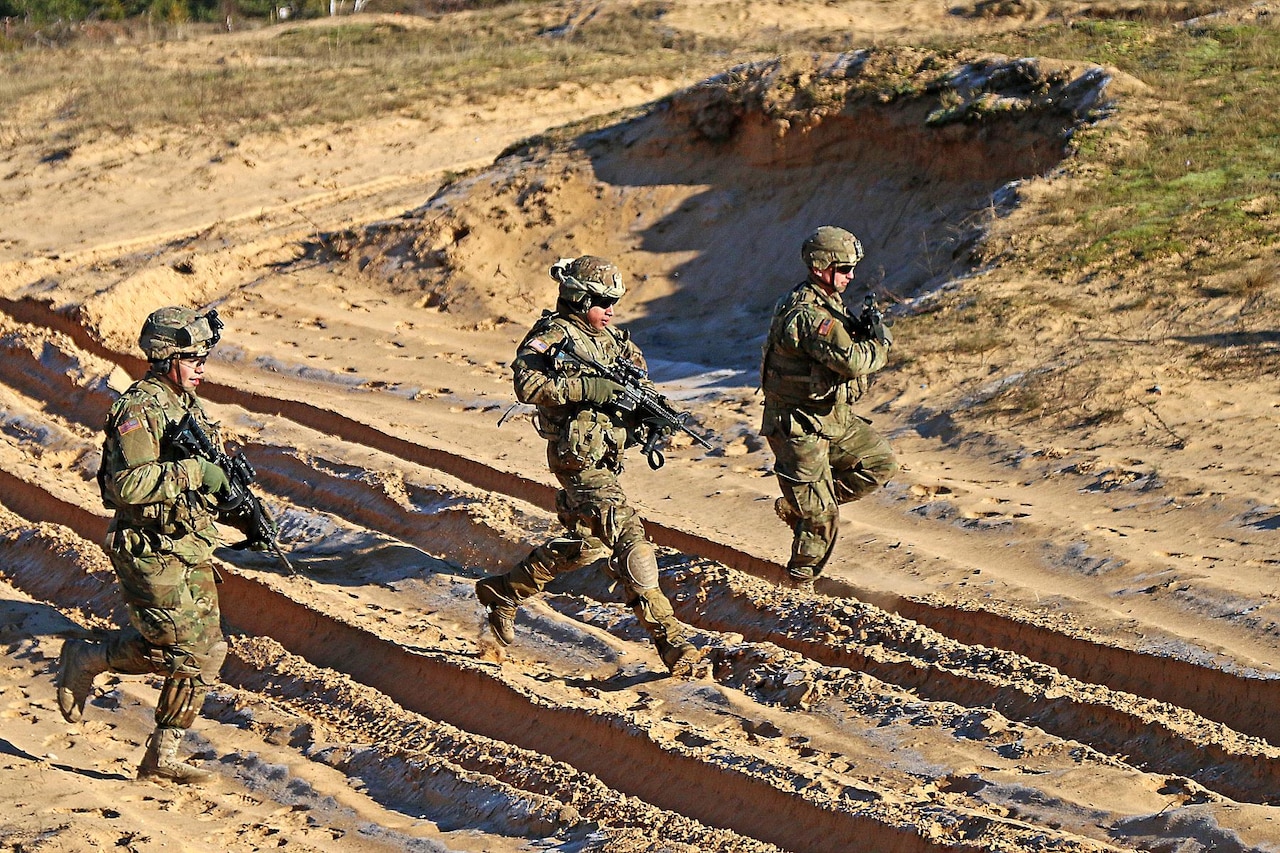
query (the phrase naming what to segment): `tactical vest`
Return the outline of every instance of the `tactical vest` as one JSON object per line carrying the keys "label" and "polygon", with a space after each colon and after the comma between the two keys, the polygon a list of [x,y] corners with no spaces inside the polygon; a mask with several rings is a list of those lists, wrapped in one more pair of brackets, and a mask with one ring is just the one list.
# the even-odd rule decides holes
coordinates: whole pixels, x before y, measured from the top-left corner
{"label": "tactical vest", "polygon": [[761,385],[767,404],[829,412],[837,402],[852,403],[865,389],[866,377],[848,378],[835,372],[786,339],[786,330],[806,308],[824,315],[831,322],[845,322],[847,318],[814,299],[805,284],[796,287],[778,302],[763,350]]}
{"label": "tactical vest", "polygon": [[148,376],[133,385],[113,403],[106,417],[101,461],[97,477],[103,504],[116,513],[114,526],[144,528],[171,538],[181,538],[189,533],[210,530],[213,526],[215,512],[208,499],[196,490],[188,489],[167,500],[138,503],[119,493],[116,475],[130,469],[120,438],[121,431],[146,430],[159,446],[159,455],[155,462],[166,464],[176,463],[182,458],[166,437],[166,431],[190,411],[215,442],[219,442],[218,432],[193,396],[190,407],[158,377]]}
{"label": "tactical vest", "polygon": [[[528,366],[516,369],[517,394],[528,402],[530,390],[545,381],[554,382],[557,378],[581,376],[591,372],[568,359],[554,359],[554,348],[567,337],[571,339],[577,353],[606,365],[613,365],[621,358],[639,354],[630,344],[628,332],[608,327],[596,333],[587,331],[572,318],[558,313],[546,312],[533,327],[520,346],[517,357]],[[622,452],[627,445],[629,433],[617,412],[586,401],[554,405],[538,404],[534,423],[539,435],[549,441],[560,464],[621,470]]]}

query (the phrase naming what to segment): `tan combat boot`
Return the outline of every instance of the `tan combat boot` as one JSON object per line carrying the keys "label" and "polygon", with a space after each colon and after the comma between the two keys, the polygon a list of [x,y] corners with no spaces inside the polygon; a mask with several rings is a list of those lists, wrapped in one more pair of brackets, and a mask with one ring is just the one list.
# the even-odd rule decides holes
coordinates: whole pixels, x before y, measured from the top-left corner
{"label": "tan combat boot", "polygon": [[185,732],[182,728],[158,727],[148,740],[147,751],[139,767],[138,779],[158,778],[165,779],[183,784],[202,783],[212,778],[213,774],[182,761],[177,756],[177,751]]}
{"label": "tan combat boot", "polygon": [[668,668],[672,677],[679,678],[689,678],[694,675],[695,669],[703,654],[690,643],[683,642],[673,646],[669,646],[662,654],[663,662]]}
{"label": "tan combat boot", "polygon": [[800,516],[794,505],[784,496],[776,499],[774,503],[774,510],[779,519],[783,521],[790,530],[794,531],[796,526],[800,520]]}
{"label": "tan combat boot", "polygon": [[789,571],[787,575],[787,584],[790,588],[800,592],[812,594],[816,592],[815,585],[816,577],[811,574],[803,574]]}
{"label": "tan combat boot", "polygon": [[87,699],[92,690],[95,677],[108,669],[107,653],[105,645],[80,639],[72,639],[65,642],[60,653],[56,678],[56,688],[58,705],[63,717],[69,722],[76,723],[81,720]]}
{"label": "tan combat boot", "polygon": [[487,619],[491,632],[499,644],[505,647],[511,645],[515,641],[514,627],[517,607],[515,603],[497,591],[496,586],[499,579],[489,578],[477,582],[476,587],[477,598],[487,610]]}

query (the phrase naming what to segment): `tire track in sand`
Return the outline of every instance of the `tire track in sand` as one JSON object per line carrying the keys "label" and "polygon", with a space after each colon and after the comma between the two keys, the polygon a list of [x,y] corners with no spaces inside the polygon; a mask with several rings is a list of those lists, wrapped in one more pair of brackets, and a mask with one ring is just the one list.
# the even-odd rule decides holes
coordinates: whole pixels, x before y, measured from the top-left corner
{"label": "tire track in sand", "polygon": [[[830,578],[821,581],[821,591],[830,595],[857,598],[921,624],[966,645],[983,645],[1003,649],[1045,664],[1081,681],[1104,684],[1114,690],[1150,697],[1186,709],[1274,744],[1280,744],[1280,716],[1268,711],[1280,702],[1280,679],[1209,668],[1174,658],[1147,654],[1056,632],[996,614],[898,597],[889,600]],[[260,414],[283,417],[304,426],[445,473],[478,488],[506,495],[548,510],[554,508],[554,489],[513,473],[498,470],[450,452],[424,446],[383,431],[341,413],[296,400],[281,399],[226,385],[210,384],[202,387],[202,395],[213,402],[235,405]],[[656,544],[687,554],[696,555],[767,580],[780,580],[785,569],[779,564],[677,528],[646,520],[646,527]],[[67,334],[82,349],[118,364],[137,376],[146,368],[143,360],[113,351],[99,344],[72,318],[35,301],[0,299],[0,309],[16,320]]]}
{"label": "tire track in sand", "polygon": [[[826,606],[831,599],[819,598],[802,619],[779,614],[757,601],[729,574],[714,565],[703,570],[674,597],[684,620],[705,628],[740,633],[756,642],[772,642],[833,667],[855,668],[938,701],[997,708],[1008,717],[1033,724],[1060,736],[1082,740],[1108,753],[1144,755],[1148,768],[1194,778],[1232,797],[1265,801],[1277,787],[1279,767],[1274,756],[1221,730],[1208,731],[1194,720],[1179,719],[1176,709],[1145,708],[1102,688],[1091,690],[997,648],[977,655],[960,643],[861,603]],[[440,540],[470,542],[470,557],[495,566],[510,558],[511,543],[479,525],[448,521],[445,529],[433,516],[426,520],[362,480],[348,481],[266,445],[255,451],[264,484],[291,499],[428,548]],[[106,519],[69,503],[50,509],[58,500],[12,474],[0,473],[0,482],[14,507],[28,517],[69,524],[88,538],[101,540]],[[42,390],[50,387],[61,361],[45,372],[39,362],[5,376]],[[269,634],[269,622],[253,630]]]}
{"label": "tire track in sand", "polygon": [[[454,655],[407,649],[356,626],[310,608],[264,582],[224,568],[220,595],[238,630],[271,637],[312,664],[348,674],[391,698],[405,708],[474,732],[542,753],[600,778],[607,784],[657,806],[791,850],[819,853],[846,851],[853,838],[870,849],[923,853],[951,853],[990,849],[996,838],[1018,846],[1043,844],[1045,832],[1016,821],[955,807],[941,813],[932,802],[903,802],[901,796],[865,792],[866,799],[850,800],[823,794],[813,783],[759,756],[744,764],[730,749],[717,757],[714,748],[682,748],[679,744],[661,743],[628,718],[547,703],[494,676],[494,665],[465,661]],[[34,522],[64,525],[88,541],[99,541],[107,521],[0,470],[0,487],[22,516]],[[1113,849],[1090,841],[1059,835],[1054,850],[1077,851]],[[934,840],[943,836],[973,840],[965,843]],[[79,606],[82,602],[67,600],[61,606]]]}

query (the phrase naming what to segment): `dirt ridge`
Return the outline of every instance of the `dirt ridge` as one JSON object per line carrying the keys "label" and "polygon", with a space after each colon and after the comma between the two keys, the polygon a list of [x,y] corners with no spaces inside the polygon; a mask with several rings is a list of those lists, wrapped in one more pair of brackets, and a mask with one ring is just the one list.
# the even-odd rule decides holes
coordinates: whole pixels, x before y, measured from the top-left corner
{"label": "dirt ridge", "polygon": [[[1230,725],[1240,732],[1280,744],[1280,718],[1266,712],[1271,700],[1280,700],[1280,680],[1226,672],[1171,658],[1153,656],[1055,632],[989,612],[938,605],[902,597],[890,601],[830,578],[820,581],[823,593],[862,599],[965,644],[997,647],[1041,662],[1088,683],[1101,674],[1112,689],[1158,699]],[[445,473],[482,490],[497,492],[547,510],[554,508],[554,490],[544,484],[395,436],[337,412],[295,400],[280,399],[226,385],[210,384],[201,392],[210,401],[238,406],[257,413],[283,417],[310,428]],[[685,554],[696,555],[767,580],[781,579],[783,566],[717,542],[648,520],[645,525],[655,543]],[[0,309],[22,322],[32,322],[69,335],[83,349],[101,358],[117,360],[123,368],[139,371],[145,365],[140,359],[115,353],[94,341],[83,328],[32,300],[0,300]]]}
{"label": "dirt ridge", "polygon": [[[877,609],[857,602],[833,608],[807,606],[802,614],[773,615],[756,592],[739,584],[723,567],[704,566],[696,573],[695,592],[682,591],[673,597],[680,616],[693,625],[743,633],[749,640],[774,642],[828,665],[862,671],[935,699],[997,708],[1008,716],[1039,725],[1049,731],[1089,742],[1105,752],[1145,754],[1149,767],[1194,778],[1228,796],[1262,802],[1272,797],[1280,770],[1276,750],[1237,742],[1220,730],[1203,737],[1189,737],[1188,721],[1167,709],[1149,708],[1135,714],[1130,700],[1123,709],[1104,687],[1089,692],[1065,683],[1045,666],[1033,665],[1020,684],[1008,675],[1028,666],[1001,650],[990,649],[990,661],[998,664],[1003,678],[988,679],[961,655],[947,649],[960,645],[906,621],[887,618]],[[259,589],[230,573],[222,591],[229,612],[246,614],[240,627],[254,634],[269,634],[320,665],[348,672],[390,651],[363,649],[370,640],[359,633],[346,637],[349,626],[321,629],[323,618],[282,596]],[[59,500],[7,472],[0,472],[11,506],[36,521],[69,524],[90,541],[100,541],[105,532],[105,518]],[[529,716],[489,694],[474,698],[463,689],[461,706],[421,705],[423,698],[407,703],[395,690],[402,676],[425,665],[416,659],[376,668],[396,673],[388,683],[373,685],[418,711],[460,723],[468,707],[503,708],[483,731],[496,737],[509,717]],[[309,475],[267,476],[278,484],[308,483],[298,497],[315,499],[320,478],[313,468]],[[473,541],[476,554],[489,550],[479,542],[493,541],[472,524],[462,537],[456,520],[454,537]],[[286,629],[281,613],[301,610],[297,620],[310,626],[296,632]],[[345,515],[352,503],[339,497],[320,507]],[[384,530],[386,519],[371,511],[362,519]],[[316,659],[331,647],[351,651],[339,657]],[[554,744],[534,743],[531,747],[554,755]],[[497,566],[505,556],[504,549],[484,562]],[[442,670],[434,669],[420,679],[430,684]],[[432,527],[419,531],[425,545]],[[581,764],[583,757],[574,755],[569,763]],[[832,635],[850,640],[832,642]]]}
{"label": "dirt ridge", "polygon": [[[492,665],[461,665],[456,657],[407,649],[308,608],[264,582],[242,576],[224,569],[220,594],[227,612],[234,614],[235,629],[270,636],[315,665],[347,673],[387,695],[406,708],[493,737],[499,737],[586,770],[612,786],[632,792],[655,805],[682,812],[713,826],[732,826],[737,832],[791,849],[832,852],[845,849],[845,838],[860,837],[879,849],[901,850],[906,853],[987,849],[990,837],[1017,837],[1023,830],[1017,823],[977,814],[952,813],[948,821],[960,820],[962,836],[975,839],[974,843],[939,843],[928,840],[932,823],[927,806],[918,812],[907,802],[885,810],[874,806],[853,813],[850,803],[816,802],[792,796],[765,774],[761,779],[709,760],[707,755],[683,755],[659,747],[632,723],[535,702],[490,676]],[[619,776],[619,765],[647,767],[646,774]],[[1104,850],[1089,842],[1072,843],[1061,849]],[[702,792],[716,790],[716,798],[704,798]]]}

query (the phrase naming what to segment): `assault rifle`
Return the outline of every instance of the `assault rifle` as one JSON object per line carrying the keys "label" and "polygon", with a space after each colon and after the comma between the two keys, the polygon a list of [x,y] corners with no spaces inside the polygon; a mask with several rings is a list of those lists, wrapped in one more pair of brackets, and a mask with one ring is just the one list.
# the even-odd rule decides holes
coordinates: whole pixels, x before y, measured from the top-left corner
{"label": "assault rifle", "polygon": [[247,539],[230,547],[239,550],[246,548],[270,550],[291,576],[297,574],[277,542],[278,527],[267,509],[249,487],[257,474],[241,450],[230,456],[212,442],[197,420],[188,412],[183,418],[171,427],[168,438],[171,444],[189,457],[203,459],[219,467],[227,477],[228,485],[225,491],[215,496],[220,521],[235,527],[245,533]]}
{"label": "assault rifle", "polygon": [[876,300],[874,294],[868,293],[865,297],[860,315],[852,320],[850,332],[853,336],[888,344],[892,344],[892,337],[885,328],[893,324],[891,320],[886,320],[883,313],[876,304]]}
{"label": "assault rifle", "polygon": [[666,462],[661,448],[676,430],[685,432],[704,448],[712,450],[712,444],[688,427],[689,414],[675,409],[666,398],[647,386],[647,372],[624,359],[610,367],[577,352],[571,338],[566,337],[549,352],[553,361],[568,360],[620,385],[621,390],[610,403],[621,415],[627,427],[630,441],[641,446],[651,469],[658,470]]}

